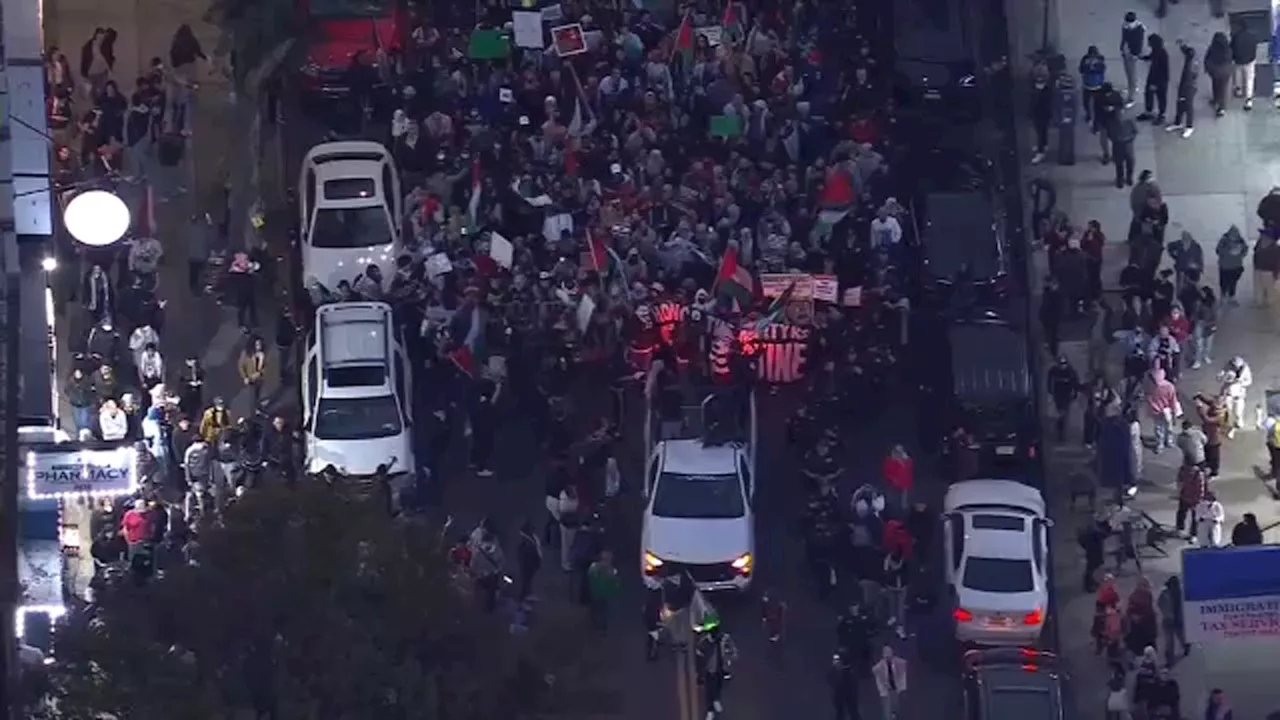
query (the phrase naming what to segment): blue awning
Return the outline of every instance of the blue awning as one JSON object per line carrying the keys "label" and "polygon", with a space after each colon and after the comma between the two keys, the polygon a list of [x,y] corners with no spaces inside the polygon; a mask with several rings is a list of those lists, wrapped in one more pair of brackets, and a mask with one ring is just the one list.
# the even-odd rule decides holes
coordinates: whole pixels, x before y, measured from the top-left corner
{"label": "blue awning", "polygon": [[1189,548],[1182,552],[1182,580],[1185,600],[1192,602],[1201,602],[1222,599],[1237,599],[1264,596],[1280,596],[1280,546],[1262,545],[1247,547],[1215,548]]}

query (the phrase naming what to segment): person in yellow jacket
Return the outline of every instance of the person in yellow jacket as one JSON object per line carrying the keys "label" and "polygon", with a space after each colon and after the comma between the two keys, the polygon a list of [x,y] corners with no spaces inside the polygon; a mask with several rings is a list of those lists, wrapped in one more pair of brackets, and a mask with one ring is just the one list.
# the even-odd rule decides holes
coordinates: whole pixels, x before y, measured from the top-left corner
{"label": "person in yellow jacket", "polygon": [[232,419],[229,412],[225,406],[224,398],[218,397],[214,399],[213,406],[204,411],[199,426],[199,434],[204,441],[212,446],[216,444],[223,429],[231,426]]}

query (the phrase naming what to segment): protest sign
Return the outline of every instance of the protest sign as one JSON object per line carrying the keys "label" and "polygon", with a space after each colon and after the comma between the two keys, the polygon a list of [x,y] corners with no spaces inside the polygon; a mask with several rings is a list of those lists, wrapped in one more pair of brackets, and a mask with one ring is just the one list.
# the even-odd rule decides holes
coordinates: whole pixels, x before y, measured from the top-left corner
{"label": "protest sign", "polygon": [[447,253],[441,252],[433,255],[428,258],[425,264],[429,277],[437,277],[448,273],[453,270],[453,265]]}
{"label": "protest sign", "polygon": [[834,303],[839,302],[838,281],[834,275],[813,275],[813,299],[820,301]]}
{"label": "protest sign", "polygon": [[712,137],[730,138],[741,136],[743,132],[743,125],[742,118],[737,115],[719,115],[710,117],[709,128],[709,132]]}
{"label": "protest sign", "polygon": [[490,257],[499,265],[507,269],[511,269],[514,261],[514,247],[510,241],[503,236],[496,232],[492,232],[490,240]]}
{"label": "protest sign", "polygon": [[846,307],[860,307],[862,304],[862,286],[846,288],[843,294],[842,305]]}
{"label": "protest sign", "polygon": [[722,27],[718,26],[712,26],[700,27],[695,29],[696,34],[704,38],[710,47],[715,47],[720,45],[722,41]]}
{"label": "protest sign", "polygon": [[573,23],[552,28],[551,35],[554,48],[560,57],[568,57],[586,52],[588,48],[586,39],[581,24]]}
{"label": "protest sign", "polygon": [[541,16],[543,21],[547,23],[556,23],[561,22],[564,18],[563,7],[558,3],[543,7],[540,11]]}
{"label": "protest sign", "polygon": [[504,59],[510,55],[510,42],[501,30],[491,29],[481,29],[477,28],[471,34],[468,45],[468,56],[474,60],[497,60]]}
{"label": "protest sign", "polygon": [[542,49],[545,45],[543,27],[543,16],[541,12],[535,11],[516,11],[512,13],[514,38],[517,48]]}
{"label": "protest sign", "polygon": [[565,231],[572,233],[574,229],[574,222],[571,214],[565,213],[559,213],[545,218],[543,225],[543,235],[548,243],[555,243],[560,241],[562,233]]}
{"label": "protest sign", "polygon": [[815,281],[812,275],[800,273],[775,273],[760,275],[761,288],[764,297],[771,299],[779,298],[795,285],[782,316],[787,322],[796,325],[807,325],[812,321],[815,286]]}

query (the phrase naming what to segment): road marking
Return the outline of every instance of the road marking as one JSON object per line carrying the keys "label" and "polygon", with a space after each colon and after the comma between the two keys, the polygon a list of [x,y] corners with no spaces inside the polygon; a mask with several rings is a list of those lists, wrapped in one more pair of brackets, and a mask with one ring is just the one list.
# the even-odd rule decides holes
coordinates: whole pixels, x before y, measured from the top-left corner
{"label": "road marking", "polygon": [[696,662],[691,645],[676,648],[676,672],[677,694],[679,706],[680,720],[702,720],[702,710],[699,700],[699,687],[697,683]]}
{"label": "road marking", "polygon": [[238,325],[232,320],[224,320],[207,346],[202,358],[202,366],[207,373],[228,364],[239,351],[244,337]]}

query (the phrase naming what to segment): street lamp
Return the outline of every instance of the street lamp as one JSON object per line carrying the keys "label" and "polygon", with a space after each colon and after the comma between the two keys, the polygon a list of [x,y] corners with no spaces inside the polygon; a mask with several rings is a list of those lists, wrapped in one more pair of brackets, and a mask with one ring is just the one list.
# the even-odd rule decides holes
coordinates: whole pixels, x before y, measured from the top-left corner
{"label": "street lamp", "polygon": [[66,206],[63,216],[64,225],[71,236],[83,244],[95,247],[102,247],[110,245],[121,239],[128,231],[131,221],[130,211],[124,201],[113,193],[101,190],[90,190],[75,195]]}

